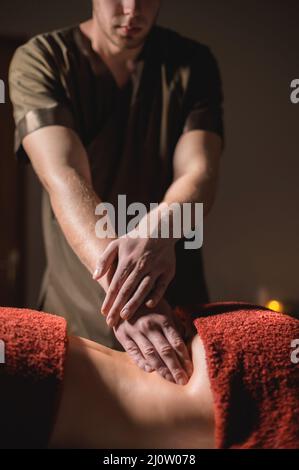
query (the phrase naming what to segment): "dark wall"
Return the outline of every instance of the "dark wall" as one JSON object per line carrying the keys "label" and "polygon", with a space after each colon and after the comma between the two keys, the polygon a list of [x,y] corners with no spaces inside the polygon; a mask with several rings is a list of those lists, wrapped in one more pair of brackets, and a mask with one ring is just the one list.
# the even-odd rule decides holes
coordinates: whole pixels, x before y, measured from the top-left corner
{"label": "dark wall", "polygon": [[[270,297],[298,299],[298,260],[299,219],[298,214],[299,190],[298,178],[299,170],[298,139],[299,107],[290,102],[290,81],[299,77],[298,60],[298,23],[299,1],[247,0],[164,0],[159,22],[180,32],[208,44],[217,57],[222,74],[225,100],[226,149],[222,158],[221,175],[217,200],[213,209],[206,220],[204,232],[204,246],[207,277],[213,299],[235,299],[261,302]],[[0,32],[12,34],[25,33],[29,35],[74,23],[88,17],[90,9],[90,1],[67,1],[1,0]],[[27,292],[29,304],[33,302],[38,284],[40,265],[36,264],[29,267]],[[31,185],[29,196],[29,209],[32,215],[37,210],[36,199],[36,186],[29,174]],[[32,250],[40,233],[32,224],[28,231],[28,251]]]}

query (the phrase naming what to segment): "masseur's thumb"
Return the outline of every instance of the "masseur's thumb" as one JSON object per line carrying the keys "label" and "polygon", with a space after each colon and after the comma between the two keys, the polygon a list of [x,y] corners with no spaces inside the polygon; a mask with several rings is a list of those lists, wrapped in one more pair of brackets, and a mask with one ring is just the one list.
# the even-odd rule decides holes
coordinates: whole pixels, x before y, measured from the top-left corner
{"label": "masseur's thumb", "polygon": [[103,276],[108,270],[114,261],[117,255],[118,251],[118,246],[112,242],[111,242],[102,254],[96,265],[95,272],[94,270],[93,276],[93,280],[97,280]]}

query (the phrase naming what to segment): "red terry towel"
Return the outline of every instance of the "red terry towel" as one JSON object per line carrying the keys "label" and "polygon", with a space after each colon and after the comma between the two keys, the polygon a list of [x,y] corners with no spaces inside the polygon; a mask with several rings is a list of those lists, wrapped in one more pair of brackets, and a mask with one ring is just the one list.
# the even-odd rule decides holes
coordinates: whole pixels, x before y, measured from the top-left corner
{"label": "red terry towel", "polygon": [[299,321],[287,315],[277,313],[262,307],[241,302],[218,302],[204,305],[197,313],[199,317],[193,321],[204,343],[215,407],[215,436],[217,448],[239,448],[243,449],[256,448],[283,448],[290,449],[299,448],[299,365],[291,361],[291,341],[299,338]]}
{"label": "red terry towel", "polygon": [[61,317],[51,315],[27,309],[0,307],[0,340],[4,341],[5,362],[0,364],[0,414],[1,418],[0,435],[0,448],[4,449],[13,448],[45,448],[51,432],[59,401],[64,369],[64,363],[67,345],[66,321]]}

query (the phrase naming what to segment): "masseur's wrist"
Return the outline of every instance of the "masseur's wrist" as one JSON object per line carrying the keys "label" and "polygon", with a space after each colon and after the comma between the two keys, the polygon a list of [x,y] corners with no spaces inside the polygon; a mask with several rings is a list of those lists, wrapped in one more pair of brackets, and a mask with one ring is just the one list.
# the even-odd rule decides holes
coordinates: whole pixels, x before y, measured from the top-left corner
{"label": "masseur's wrist", "polygon": [[168,203],[163,202],[150,211],[143,217],[136,228],[136,229],[131,232],[141,237],[145,238],[162,240],[171,244],[175,245],[181,237],[181,226],[176,217],[177,213],[180,209],[179,207],[170,210]]}

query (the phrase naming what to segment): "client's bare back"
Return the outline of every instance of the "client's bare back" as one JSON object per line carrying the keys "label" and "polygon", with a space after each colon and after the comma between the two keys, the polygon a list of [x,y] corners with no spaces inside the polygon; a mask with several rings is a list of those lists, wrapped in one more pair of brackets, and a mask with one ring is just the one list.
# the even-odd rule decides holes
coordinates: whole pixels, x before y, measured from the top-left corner
{"label": "client's bare back", "polygon": [[126,353],[115,351],[88,340],[70,336],[65,369],[65,375],[60,405],[54,429],[49,443],[49,447],[106,448],[208,448],[214,446],[214,426],[213,403],[203,345],[197,334],[190,343],[194,368],[193,374],[187,385],[182,386],[166,381],[157,372],[146,373],[137,366]]}

